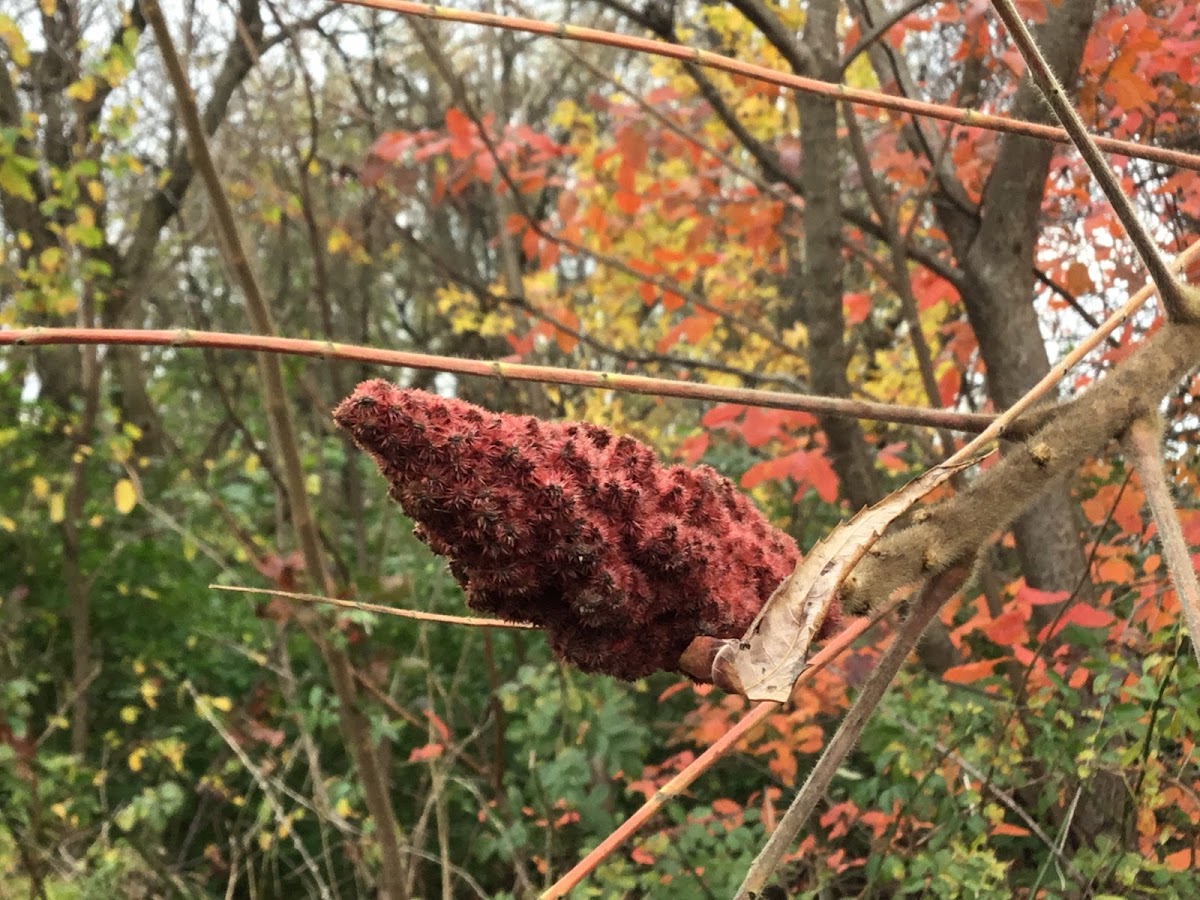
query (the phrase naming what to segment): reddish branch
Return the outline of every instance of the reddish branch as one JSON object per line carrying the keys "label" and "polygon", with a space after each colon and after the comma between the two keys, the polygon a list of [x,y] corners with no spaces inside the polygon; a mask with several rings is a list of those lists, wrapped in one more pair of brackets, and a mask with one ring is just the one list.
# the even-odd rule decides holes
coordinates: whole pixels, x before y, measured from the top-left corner
{"label": "reddish branch", "polygon": [[937,410],[778,391],[725,387],[665,378],[514,363],[497,360],[479,360],[312,340],[261,335],[189,330],[57,328],[0,329],[0,345],[30,346],[68,344],[100,344],[228,349],[342,360],[526,382],[574,385],[596,389],[721,402],[943,428],[968,432],[981,432],[994,421],[995,416]]}
{"label": "reddish branch", "polygon": [[557,655],[582,669],[633,680],[661,669],[676,670],[683,652],[696,637],[735,638],[743,634],[777,585],[792,571],[799,554],[792,539],[773,527],[732,483],[708,467],[663,467],[648,446],[595,425],[547,423],[532,417],[492,413],[468,403],[376,380],[363,383],[334,413],[335,420],[376,460],[391,487],[390,494],[418,524],[418,536],[449,561],[473,608],[545,628]]}
{"label": "reddish branch", "polygon": [[[696,48],[591,28],[438,6],[407,0],[339,0],[345,3],[438,20],[473,24],[625,49],[673,59],[739,75],[799,91],[866,106],[937,119],[960,125],[1023,135],[1062,144],[1072,142],[1065,130],[1057,127],[865,90],[782,72]],[[1192,170],[1200,171],[1200,155],[1110,138],[1096,137],[1096,145],[1106,151]]]}

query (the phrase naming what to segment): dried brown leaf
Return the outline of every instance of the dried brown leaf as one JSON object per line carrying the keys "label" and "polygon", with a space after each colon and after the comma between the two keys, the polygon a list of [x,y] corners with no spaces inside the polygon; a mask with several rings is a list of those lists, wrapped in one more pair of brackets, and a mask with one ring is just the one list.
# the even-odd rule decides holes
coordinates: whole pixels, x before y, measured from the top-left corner
{"label": "dried brown leaf", "polygon": [[[740,641],[730,641],[717,652],[712,668],[713,682],[727,691],[743,694],[750,699],[785,702],[807,661],[809,648],[835,600],[841,584],[886,528],[924,495],[959,470],[975,463],[977,456],[953,464],[945,463],[931,469],[871,508],[865,509],[838,527],[812,549],[776,590]],[[875,598],[880,603],[888,598]]]}

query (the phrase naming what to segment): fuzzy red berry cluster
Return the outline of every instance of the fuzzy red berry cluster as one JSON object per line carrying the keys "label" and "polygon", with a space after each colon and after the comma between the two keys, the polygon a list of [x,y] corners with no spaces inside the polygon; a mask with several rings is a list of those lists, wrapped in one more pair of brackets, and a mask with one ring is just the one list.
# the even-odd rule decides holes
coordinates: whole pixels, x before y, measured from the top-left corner
{"label": "fuzzy red berry cluster", "polygon": [[695,637],[734,638],[741,636],[777,585],[791,572],[799,555],[793,540],[773,527],[733,484],[710,468],[663,467],[648,446],[595,425],[550,423],[526,416],[493,413],[465,402],[375,380],[362,383],[334,412],[335,420],[377,461],[394,497],[417,523],[417,534],[435,552],[446,557],[472,608],[545,628],[558,656],[584,670],[632,680],[660,669],[675,670],[684,650]]}

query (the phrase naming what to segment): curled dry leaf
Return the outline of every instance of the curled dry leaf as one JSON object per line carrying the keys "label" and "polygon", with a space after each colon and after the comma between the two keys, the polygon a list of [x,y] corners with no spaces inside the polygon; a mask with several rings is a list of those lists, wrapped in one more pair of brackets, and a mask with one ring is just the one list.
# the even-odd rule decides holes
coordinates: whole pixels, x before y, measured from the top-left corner
{"label": "curled dry leaf", "polygon": [[[712,682],[726,691],[743,694],[750,699],[785,702],[807,662],[809,648],[831,609],[836,609],[840,584],[890,524],[932,489],[958,471],[975,463],[979,458],[974,456],[957,462],[949,461],[933,468],[871,508],[865,509],[833,531],[804,557],[790,576],[779,585],[740,641],[729,641],[717,651],[712,668]],[[875,598],[876,605],[888,598]]]}

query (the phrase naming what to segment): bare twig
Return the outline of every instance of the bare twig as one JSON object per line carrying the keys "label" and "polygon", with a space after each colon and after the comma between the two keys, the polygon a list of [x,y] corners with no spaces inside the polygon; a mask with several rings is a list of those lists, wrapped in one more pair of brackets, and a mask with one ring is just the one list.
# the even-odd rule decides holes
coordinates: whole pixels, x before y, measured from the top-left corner
{"label": "bare twig", "polygon": [[1142,483],[1147,502],[1157,527],[1165,561],[1178,595],[1184,621],[1191,639],[1193,652],[1200,661],[1200,587],[1187,543],[1183,535],[1174,504],[1164,477],[1164,465],[1160,449],[1161,429],[1157,424],[1140,418],[1129,430],[1125,443]]}
{"label": "bare twig", "polygon": [[[1071,878],[1082,886],[1086,886],[1087,880],[1072,862],[1062,853],[1062,849],[1044,831],[1030,813],[1008,793],[991,783],[991,776],[981,771],[954,749],[946,746],[938,741],[934,741],[933,746],[938,753],[950,758],[970,776],[974,778],[1006,807],[1015,814],[1046,847]],[[896,720],[914,739],[921,740],[927,738],[920,730],[907,721]]]}
{"label": "bare twig", "polygon": [[185,681],[183,687],[192,698],[198,713],[213,728],[239,760],[243,767],[258,785],[272,813],[281,835],[286,834],[299,854],[323,900],[333,900],[333,896],[316,863],[299,837],[278,798],[274,787],[260,768],[254,764],[241,745],[213,715],[208,704],[197,693],[191,683]]}
{"label": "bare twig", "polygon": [[[213,215],[215,236],[227,268],[245,297],[248,316],[256,330],[270,335],[275,329],[266,295],[241,235],[233,207],[223,187],[193,93],[158,0],[141,0],[140,7],[153,33],[169,79],[186,136],[189,155],[201,177]],[[406,900],[400,829],[388,796],[387,777],[365,718],[357,706],[357,692],[345,652],[310,632],[324,659],[338,700],[338,720],[344,743],[355,762],[369,812],[375,824],[382,869],[378,887],[379,895],[387,900]],[[306,494],[304,469],[279,359],[261,352],[256,360],[266,418],[276,453],[280,456],[285,488],[283,492],[305,563],[307,574],[331,594],[335,587],[323,551],[319,532]]]}
{"label": "bare twig", "polygon": [[[553,900],[564,897],[618,847],[644,825],[664,805],[677,797],[718,759],[730,749],[768,714],[780,705],[774,701],[760,701],[731,729],[647,799],[645,803],[582,860],[541,895],[540,900]],[[796,685],[810,678],[826,666],[890,610],[890,606],[880,610],[870,618],[860,618],[835,636],[812,658],[797,680]]]}
{"label": "bare twig", "polygon": [[861,691],[778,826],[750,868],[734,900],[749,900],[759,894],[777,868],[816,805],[823,796],[893,679],[938,610],[966,579],[968,569],[961,567],[946,572],[923,589],[917,601],[899,627],[893,640],[864,684]]}
{"label": "bare twig", "polygon": [[1082,119],[1070,101],[1061,83],[1044,56],[1012,0],[992,0],[993,6],[1005,25],[1030,69],[1030,73],[1066,131],[1124,227],[1156,286],[1168,316],[1173,321],[1184,321],[1195,316],[1179,283],[1170,270],[1148,230],[1141,221],[1100,149],[1097,142],[1088,132]]}
{"label": "bare twig", "polygon": [[788,392],[725,387],[692,382],[635,375],[442,356],[405,351],[379,349],[325,341],[220,332],[174,330],[44,328],[0,330],[0,345],[106,344],[234,349],[289,355],[350,360],[383,365],[539,383],[566,384],[605,390],[713,401],[942,428],[970,432],[980,432],[995,422],[995,416],[954,412]]}
{"label": "bare twig", "polygon": [[347,600],[300,592],[293,592],[264,588],[210,584],[209,588],[214,590],[275,596],[299,602],[330,605],[343,608],[443,624],[451,624],[469,627],[532,630],[537,627],[530,624],[503,620],[441,614],[400,608],[367,602]]}
{"label": "bare twig", "polygon": [[[1070,143],[1070,138],[1064,129],[940,104],[914,100],[786,73],[696,48],[591,28],[440,6],[406,0],[341,0],[345,3],[438,20],[480,25],[626,49],[694,64],[817,95],[871,107],[892,110],[988,130],[1014,133],[1062,144]],[[1108,138],[1097,138],[1098,146],[1107,151],[1193,170],[1200,171],[1200,155]]]}

